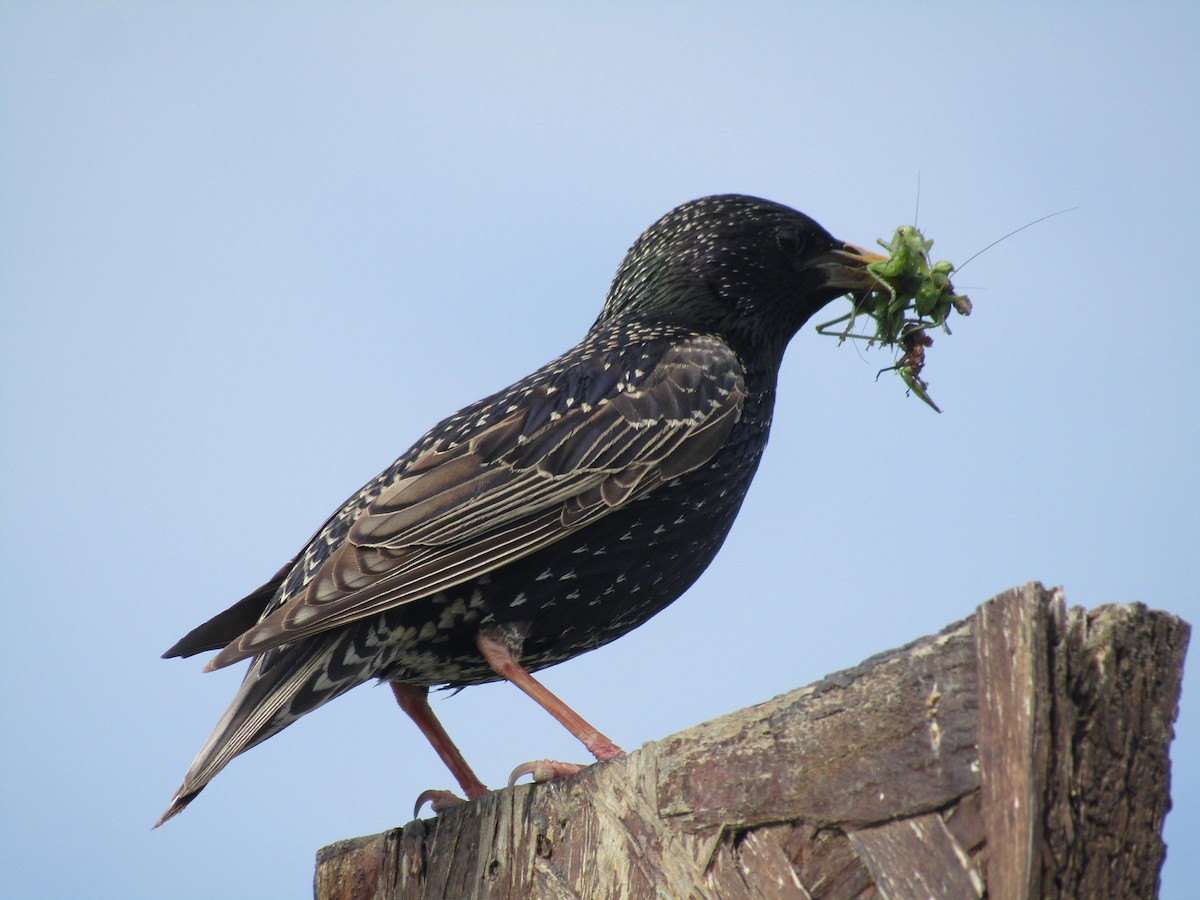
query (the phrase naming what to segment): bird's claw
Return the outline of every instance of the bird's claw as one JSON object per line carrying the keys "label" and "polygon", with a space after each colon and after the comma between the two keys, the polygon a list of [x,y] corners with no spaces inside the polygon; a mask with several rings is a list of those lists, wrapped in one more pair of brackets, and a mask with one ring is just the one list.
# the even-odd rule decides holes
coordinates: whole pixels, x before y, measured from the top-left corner
{"label": "bird's claw", "polygon": [[435,815],[467,802],[450,791],[432,789],[422,792],[417,798],[414,809],[414,818],[419,818],[421,810],[425,803],[429,802]]}
{"label": "bird's claw", "polygon": [[526,774],[531,775],[535,783],[542,783],[558,779],[575,774],[583,770],[586,766],[578,764],[568,763],[545,759],[525,763],[515,768],[510,775],[508,783],[510,787],[516,784],[517,780]]}

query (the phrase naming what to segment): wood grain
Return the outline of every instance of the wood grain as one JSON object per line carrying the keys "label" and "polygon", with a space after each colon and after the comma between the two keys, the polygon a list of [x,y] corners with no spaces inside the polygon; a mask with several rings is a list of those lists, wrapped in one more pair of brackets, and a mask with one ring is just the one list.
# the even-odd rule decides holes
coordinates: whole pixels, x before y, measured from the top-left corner
{"label": "wood grain", "polygon": [[1189,629],[1179,618],[1136,605],[1067,610],[1060,593],[1032,584],[992,598],[964,621],[803,688],[694,727],[553,784],[518,786],[382,834],[338,842],[318,852],[315,891],[318,900],[421,900],[476,898],[921,898],[1154,896],[1165,851],[1160,832],[1169,803],[1169,750]]}

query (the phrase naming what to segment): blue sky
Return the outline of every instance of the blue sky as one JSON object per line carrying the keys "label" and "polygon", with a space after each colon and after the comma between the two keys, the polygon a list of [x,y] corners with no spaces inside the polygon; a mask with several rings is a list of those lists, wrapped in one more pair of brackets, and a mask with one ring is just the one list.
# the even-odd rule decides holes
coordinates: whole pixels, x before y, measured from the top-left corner
{"label": "blue sky", "polygon": [[[998,591],[1033,580],[1063,586],[1072,605],[1139,601],[1200,622],[1200,393],[1189,349],[1198,209],[1200,14],[1192,4],[1014,6],[882,4],[655,5],[161,4],[13,2],[0,7],[0,360],[3,731],[0,735],[0,894],[25,897],[305,897],[317,847],[404,823],[416,794],[451,780],[385,689],[364,686],[235,761],[180,818],[149,831],[240,679],[240,670],[201,675],[202,660],[160,661],[166,646],[273,574],[336,505],[445,414],[520,377],[575,342],[593,319],[624,250],[647,224],[678,203],[713,192],[752,192],[803,209],[842,239],[868,244],[918,215],[939,256],[960,262],[1000,235],[1058,208],[1080,207],[992,247],[958,277],[976,312],[933,346],[926,371],[941,417],[874,372],[889,361],[802,331],[783,367],[772,444],[734,532],[708,574],[671,609],[618,643],[545,673],[545,681],[626,749],[786,691],[960,619]],[[582,755],[573,740],[513,687],[496,684],[433,701],[483,780],[498,785],[517,761]],[[1177,730],[1163,896],[1182,897],[1200,878],[1200,857],[1182,852],[1200,828],[1200,668],[1193,648]]]}

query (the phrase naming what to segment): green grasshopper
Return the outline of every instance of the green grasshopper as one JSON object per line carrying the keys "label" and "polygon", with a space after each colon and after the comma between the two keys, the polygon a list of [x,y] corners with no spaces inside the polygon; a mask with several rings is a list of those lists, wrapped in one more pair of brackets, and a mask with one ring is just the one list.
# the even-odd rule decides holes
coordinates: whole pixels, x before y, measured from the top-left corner
{"label": "green grasshopper", "polygon": [[[905,352],[895,365],[881,371],[895,370],[915,394],[934,409],[940,412],[927,393],[927,384],[919,376],[924,363],[924,349],[933,343],[925,331],[939,327],[950,333],[946,321],[952,309],[962,315],[969,315],[972,306],[968,297],[955,294],[950,279],[955,267],[947,260],[930,263],[929,252],[933,244],[915,226],[899,226],[890,242],[878,241],[888,256],[866,265],[866,269],[876,280],[875,286],[851,298],[852,307],[849,313],[818,326],[818,333],[839,337],[839,344],[847,338],[866,340],[868,346],[902,346]],[[874,320],[875,328],[871,334],[853,332],[857,317],[863,313]],[[830,330],[844,323],[844,328],[838,331]]]}
{"label": "green grasshopper", "polygon": [[[866,264],[865,268],[875,279],[874,287],[851,294],[851,312],[816,327],[819,333],[838,337],[841,344],[848,337],[867,341],[867,345],[900,346],[904,351],[895,364],[880,371],[894,371],[902,377],[909,389],[935,410],[941,412],[927,393],[927,383],[920,378],[926,348],[933,343],[927,331],[939,327],[948,333],[947,318],[952,310],[966,316],[973,310],[969,298],[955,293],[949,277],[995,245],[1032,226],[1075,209],[1071,207],[1038,218],[989,243],[958,267],[945,260],[931,263],[929,253],[933,245],[914,225],[897,228],[890,243],[878,241],[888,256]],[[875,329],[873,334],[854,333],[856,317],[863,313],[874,320]],[[843,323],[841,331],[829,330]]]}

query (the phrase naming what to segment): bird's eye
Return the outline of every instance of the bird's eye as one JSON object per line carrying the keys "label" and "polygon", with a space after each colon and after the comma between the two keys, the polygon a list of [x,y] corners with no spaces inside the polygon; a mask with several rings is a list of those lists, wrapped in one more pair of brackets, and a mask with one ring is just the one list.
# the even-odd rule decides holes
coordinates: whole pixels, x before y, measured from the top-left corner
{"label": "bird's eye", "polygon": [[790,255],[799,255],[802,245],[800,234],[794,227],[786,226],[779,229],[776,234],[777,241],[781,249],[786,253]]}

